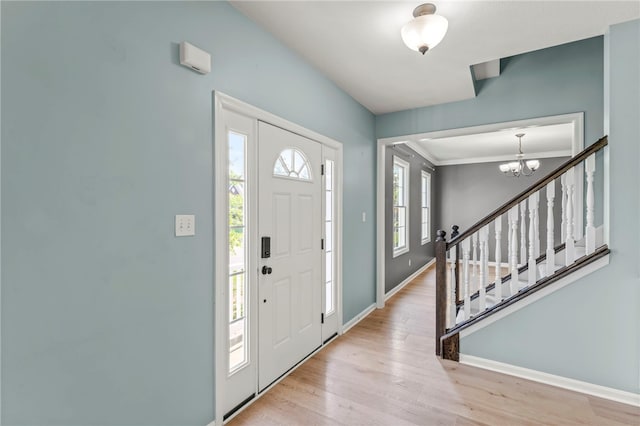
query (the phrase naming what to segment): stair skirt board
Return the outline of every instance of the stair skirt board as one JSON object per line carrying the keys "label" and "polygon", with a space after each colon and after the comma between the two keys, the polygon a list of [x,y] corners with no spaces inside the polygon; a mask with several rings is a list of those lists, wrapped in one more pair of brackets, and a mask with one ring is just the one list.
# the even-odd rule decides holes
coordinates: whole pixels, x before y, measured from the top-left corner
{"label": "stair skirt board", "polygon": [[419,275],[431,266],[435,264],[436,260],[434,256],[434,258],[421,267],[392,289],[387,293],[386,293],[384,298],[385,302],[387,301],[403,288],[415,279]]}
{"label": "stair skirt board", "polygon": [[564,377],[538,371],[500,362],[461,353],[459,362],[463,364],[513,376],[557,387],[614,401],[634,406],[640,406],[640,394],[620,390]]}
{"label": "stair skirt board", "polygon": [[[478,322],[473,324],[468,327],[461,330],[459,334],[462,339],[487,326],[529,305],[564,287],[609,264],[609,253],[601,258],[585,266],[571,274],[533,293],[511,305],[498,311]],[[503,287],[508,287],[509,281],[503,283]]]}

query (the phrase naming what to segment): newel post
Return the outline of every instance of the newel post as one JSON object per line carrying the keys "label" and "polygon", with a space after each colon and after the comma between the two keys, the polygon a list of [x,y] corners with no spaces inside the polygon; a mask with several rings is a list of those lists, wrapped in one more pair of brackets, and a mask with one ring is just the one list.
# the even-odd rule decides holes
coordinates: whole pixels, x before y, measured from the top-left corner
{"label": "newel post", "polygon": [[444,335],[446,330],[447,288],[447,267],[446,258],[447,244],[445,238],[446,232],[439,229],[436,233],[437,237],[435,243],[436,265],[436,319],[435,323],[436,355],[440,356],[441,352],[440,337]]}

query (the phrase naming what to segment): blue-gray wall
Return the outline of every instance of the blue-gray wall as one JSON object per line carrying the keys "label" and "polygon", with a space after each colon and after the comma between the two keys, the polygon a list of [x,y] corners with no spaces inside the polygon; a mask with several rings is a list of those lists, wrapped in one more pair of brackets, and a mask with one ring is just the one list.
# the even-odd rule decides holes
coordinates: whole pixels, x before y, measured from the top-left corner
{"label": "blue-gray wall", "polygon": [[639,244],[640,228],[638,219],[640,210],[638,187],[640,176],[637,165],[640,158],[640,46],[640,20],[613,26],[605,40],[606,94],[608,128],[611,171],[610,176],[610,265],[559,291],[462,340],[460,349],[465,353],[635,393],[640,393],[640,289],[639,270],[640,256]]}
{"label": "blue-gray wall", "polygon": [[503,59],[501,76],[485,80],[476,98],[468,100],[381,115],[376,117],[376,137],[381,138],[494,123],[585,111],[585,145],[591,144],[603,135],[603,62],[603,36]]}
{"label": "blue-gray wall", "polygon": [[[214,420],[213,275],[213,199],[212,90],[219,90],[344,143],[344,318],[345,322],[375,301],[375,155],[374,116],[329,80],[225,2],[1,2],[2,76],[1,184],[2,220],[1,250],[2,424],[71,424],[202,425]],[[205,77],[179,65],[177,44],[185,39],[213,54],[213,72]],[[173,216],[182,213],[196,214],[197,235],[191,239],[173,237]],[[361,211],[367,212],[367,223],[361,222]]]}
{"label": "blue-gray wall", "polygon": [[[386,148],[385,181],[385,241],[389,242],[385,248],[385,294],[390,291],[434,258],[435,254],[435,219],[433,189],[436,185],[437,177],[432,163],[422,157],[415,151],[405,145],[394,145]],[[405,253],[394,258],[392,244],[393,236],[393,156],[398,156],[410,164],[409,188],[409,252]],[[421,203],[422,197],[421,178],[423,170],[431,174],[431,187],[428,192],[431,197],[431,241],[423,245],[421,240],[422,210]]]}

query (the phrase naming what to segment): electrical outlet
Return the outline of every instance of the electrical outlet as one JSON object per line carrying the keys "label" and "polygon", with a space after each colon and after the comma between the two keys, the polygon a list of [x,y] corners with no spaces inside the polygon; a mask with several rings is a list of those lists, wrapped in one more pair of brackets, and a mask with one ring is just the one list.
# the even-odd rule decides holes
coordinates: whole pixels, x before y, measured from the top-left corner
{"label": "electrical outlet", "polygon": [[195,236],[195,215],[175,215],[175,237],[184,236]]}

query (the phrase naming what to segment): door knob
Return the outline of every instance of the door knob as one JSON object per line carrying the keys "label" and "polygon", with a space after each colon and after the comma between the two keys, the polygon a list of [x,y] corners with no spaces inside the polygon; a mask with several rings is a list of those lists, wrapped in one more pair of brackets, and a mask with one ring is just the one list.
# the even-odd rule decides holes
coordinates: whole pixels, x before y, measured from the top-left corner
{"label": "door knob", "polygon": [[262,267],[262,274],[264,275],[271,274],[272,272],[272,268],[265,265],[265,266]]}

